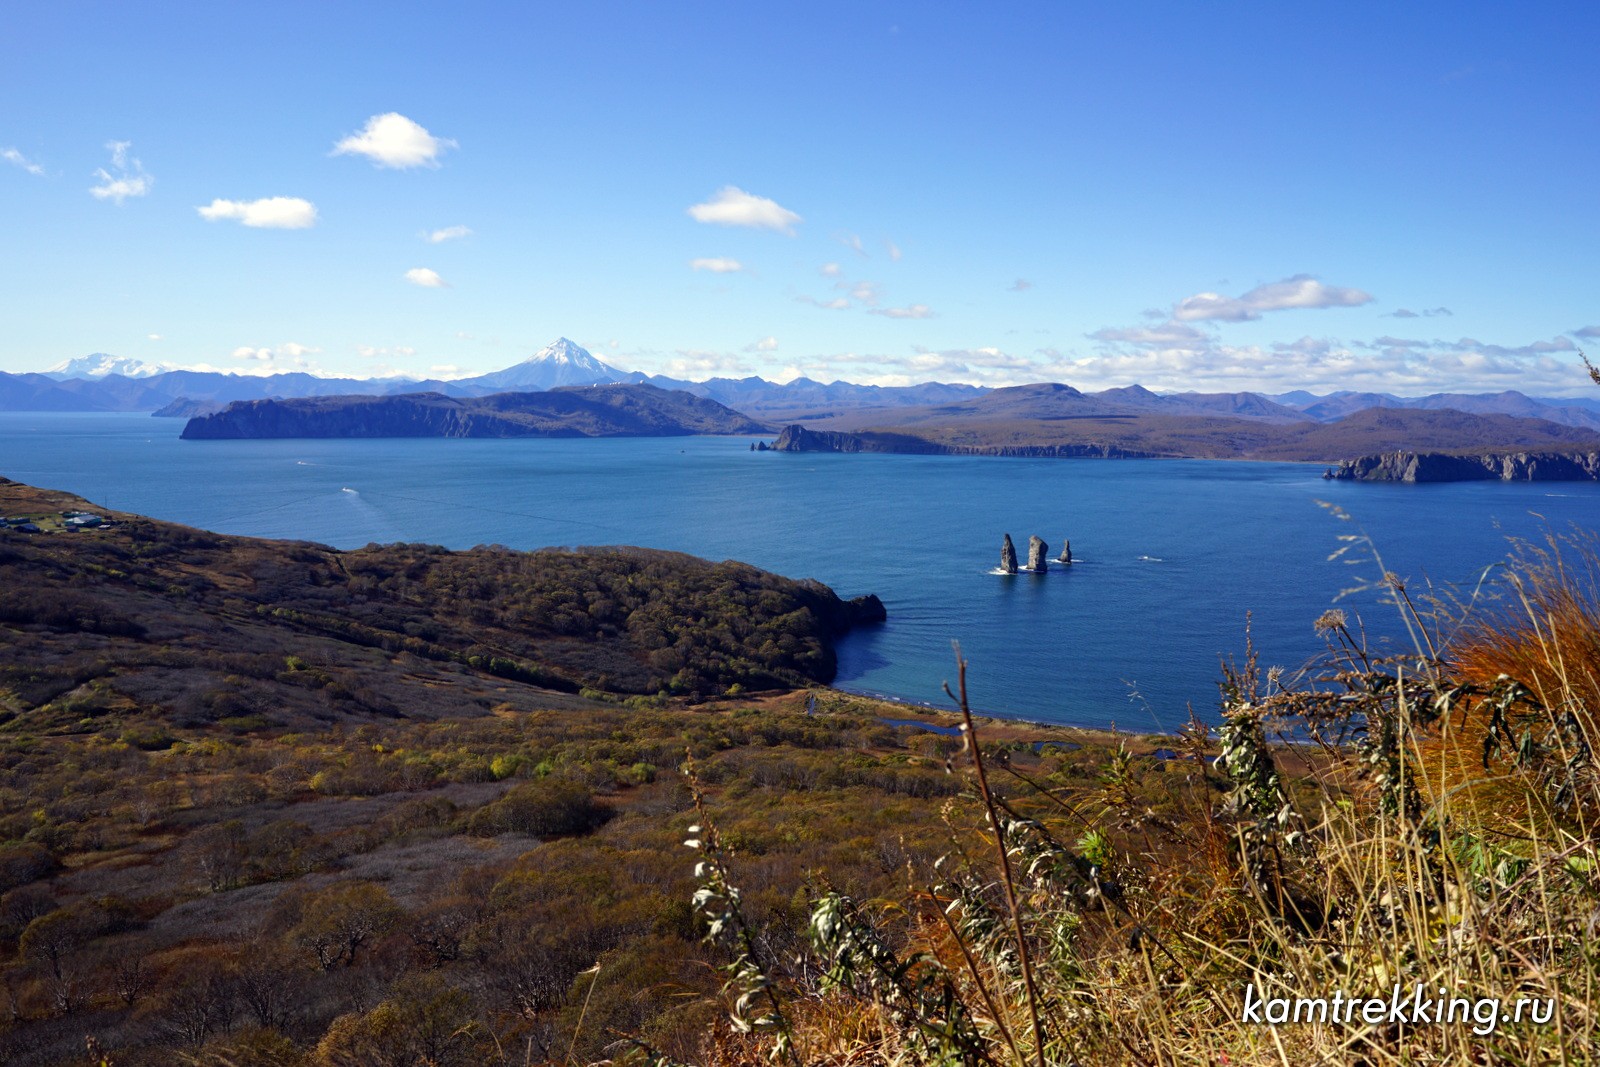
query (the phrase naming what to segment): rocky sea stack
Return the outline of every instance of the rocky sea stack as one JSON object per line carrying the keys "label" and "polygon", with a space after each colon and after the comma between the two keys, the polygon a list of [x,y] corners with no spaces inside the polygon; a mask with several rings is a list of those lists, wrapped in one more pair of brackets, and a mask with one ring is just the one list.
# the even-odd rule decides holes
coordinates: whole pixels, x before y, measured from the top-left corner
{"label": "rocky sea stack", "polygon": [[1035,573],[1045,573],[1048,568],[1047,558],[1048,546],[1046,542],[1037,536],[1030,536],[1027,567],[1028,570]]}

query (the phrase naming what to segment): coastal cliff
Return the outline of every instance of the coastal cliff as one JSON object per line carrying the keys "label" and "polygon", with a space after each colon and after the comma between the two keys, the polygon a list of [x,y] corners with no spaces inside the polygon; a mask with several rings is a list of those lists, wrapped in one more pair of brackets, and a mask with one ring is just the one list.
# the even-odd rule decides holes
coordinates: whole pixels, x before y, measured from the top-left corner
{"label": "coastal cliff", "polygon": [[1412,483],[1481,480],[1517,481],[1600,481],[1600,452],[1530,452],[1463,454],[1397,451],[1345,460],[1324,474],[1329,479]]}

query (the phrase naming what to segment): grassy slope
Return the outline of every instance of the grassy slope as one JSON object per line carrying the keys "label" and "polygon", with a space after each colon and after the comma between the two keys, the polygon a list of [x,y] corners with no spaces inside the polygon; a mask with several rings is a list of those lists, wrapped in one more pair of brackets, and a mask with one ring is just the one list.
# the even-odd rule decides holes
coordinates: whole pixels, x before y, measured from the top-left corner
{"label": "grassy slope", "polygon": [[[692,860],[681,844],[695,815],[677,768],[688,757],[735,853],[748,915],[774,952],[800,945],[808,896],[820,880],[867,898],[895,893],[909,860],[924,865],[947,837],[941,803],[973,815],[942,763],[956,739],[889,722],[904,709],[820,690],[817,715],[804,712],[808,691],[699,703],[647,700],[630,707],[497,676],[457,660],[382,647],[275,610],[346,619],[450,649],[511,643],[491,587],[472,599],[456,584],[423,601],[438,554],[402,549],[339,553],[317,546],[229,538],[125,515],[103,533],[0,534],[0,989],[10,1008],[0,1026],[0,1063],[84,1063],[86,1034],[120,1067],[188,1063],[278,1065],[367,1062],[463,1064],[539,1062],[575,1044],[580,1063],[599,1058],[618,1032],[638,1034],[688,1060],[717,1027],[718,958],[690,906]],[[1090,782],[1107,754],[1101,737],[1008,724],[995,729],[1022,769]],[[539,554],[446,554],[494,587],[551,560]],[[0,484],[0,513],[44,517],[82,504],[63,493]],[[718,575],[720,595],[746,570],[650,556],[673,570]],[[1160,760],[1136,758],[1155,806],[1171,804]],[[380,1003],[403,1018],[379,1037],[360,1029]],[[384,591],[375,562],[398,563],[409,592]],[[351,1047],[382,1038],[388,1059],[359,1060]],[[481,632],[457,614],[469,601],[491,616]],[[1034,754],[1032,740],[1072,740],[1072,747]],[[721,624],[703,616],[690,633],[698,641]],[[770,579],[756,606],[788,588]],[[592,648],[613,638],[598,632],[574,643]],[[524,637],[530,657],[547,649],[543,639]],[[602,962],[592,997],[585,970]]]}

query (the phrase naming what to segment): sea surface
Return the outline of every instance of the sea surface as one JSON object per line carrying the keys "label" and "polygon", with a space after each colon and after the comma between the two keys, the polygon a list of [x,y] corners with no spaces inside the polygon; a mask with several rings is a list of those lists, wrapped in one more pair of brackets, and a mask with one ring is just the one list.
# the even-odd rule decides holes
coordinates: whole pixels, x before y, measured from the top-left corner
{"label": "sea surface", "polygon": [[[1324,481],[1321,465],[1203,461],[1081,460],[750,452],[750,438],[522,440],[400,440],[181,441],[182,421],[138,415],[0,413],[0,476],[80,494],[101,505],[226,533],[317,541],[341,548],[395,541],[514,547],[634,544],[748,562],[788,576],[817,578],[845,597],[873,591],[886,602],[888,623],[844,639],[837,685],[947,707],[940,683],[954,678],[953,640],[970,662],[969,686],[976,709],[1025,719],[1153,732],[1176,729],[1192,708],[1214,721],[1220,658],[1243,659],[1247,620],[1263,666],[1302,667],[1323,649],[1312,622],[1331,606],[1361,619],[1376,645],[1406,640],[1397,612],[1372,591],[1340,594],[1391,570],[1419,596],[1432,589],[1464,596],[1507,555],[1508,541],[1600,526],[1600,485],[1581,483],[1390,485]],[[1053,557],[1068,536],[1078,563],[1040,575],[994,575],[1005,532],[1025,558],[1030,533],[1046,539]]]}

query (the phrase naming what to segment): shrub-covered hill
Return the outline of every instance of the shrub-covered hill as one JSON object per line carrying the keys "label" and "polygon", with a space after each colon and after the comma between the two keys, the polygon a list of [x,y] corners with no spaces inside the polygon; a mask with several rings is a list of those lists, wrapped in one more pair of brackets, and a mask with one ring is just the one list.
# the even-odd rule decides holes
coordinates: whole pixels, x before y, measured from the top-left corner
{"label": "shrub-covered hill", "polygon": [[677,390],[665,390],[646,384],[611,384],[461,398],[431,392],[372,397],[365,395],[236,401],[218,412],[195,414],[181,434],[186,439],[368,437],[561,437],[680,436],[696,434],[747,434],[763,432],[765,427],[716,401]]}
{"label": "shrub-covered hill", "polygon": [[845,603],[819,582],[789,580],[737,562],[713,563],[685,555],[634,548],[592,548],[522,553],[493,547],[455,553],[434,546],[397,544],[343,552],[319,545],[223,536],[150,519],[99,511],[112,525],[69,533],[61,516],[90,506],[71,496],[0,480],[0,516],[35,520],[41,531],[0,530],[0,715],[57,718],[62,724],[155,708],[179,723],[226,722],[243,728],[370,715],[435,718],[490,707],[522,689],[601,694],[710,696],[733,688],[779,688],[832,680],[835,668],[832,640],[855,624],[881,620],[884,611],[874,596]]}

